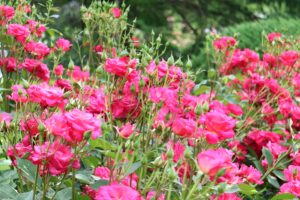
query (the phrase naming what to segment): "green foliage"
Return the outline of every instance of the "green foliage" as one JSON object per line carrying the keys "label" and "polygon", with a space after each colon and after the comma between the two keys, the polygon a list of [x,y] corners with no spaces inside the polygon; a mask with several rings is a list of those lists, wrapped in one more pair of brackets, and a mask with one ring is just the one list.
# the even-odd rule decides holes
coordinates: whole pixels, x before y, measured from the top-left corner
{"label": "green foliage", "polygon": [[263,20],[256,21],[252,22],[247,22],[232,26],[227,27],[221,32],[223,36],[224,35],[234,36],[234,35],[238,34],[239,44],[237,45],[241,48],[249,48],[257,51],[261,51],[261,46],[264,37],[264,33],[276,32],[280,32],[285,35],[297,37],[300,35],[300,31],[299,27],[300,19],[296,18],[286,17],[288,18],[274,18]]}

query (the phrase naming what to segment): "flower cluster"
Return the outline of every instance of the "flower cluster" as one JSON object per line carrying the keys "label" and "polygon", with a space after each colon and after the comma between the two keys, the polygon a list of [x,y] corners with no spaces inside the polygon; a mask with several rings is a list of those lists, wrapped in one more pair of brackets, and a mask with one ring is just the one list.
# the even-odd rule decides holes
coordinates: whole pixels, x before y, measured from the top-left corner
{"label": "flower cluster", "polygon": [[[215,37],[212,43],[217,58],[214,79],[197,84],[184,69],[185,65],[171,57],[168,59],[156,58],[157,44],[131,45],[133,36],[123,35],[126,31],[117,29],[126,24],[127,11],[108,3],[94,2],[90,8],[83,8],[83,21],[95,30],[101,30],[91,37],[83,38],[82,48],[88,47],[89,55],[80,57],[82,66],[77,66],[71,59],[67,68],[61,60],[72,47],[72,42],[62,37],[50,43],[42,42],[46,26],[33,19],[25,21],[14,18],[15,12],[13,7],[0,5],[0,20],[2,33],[13,41],[12,44],[0,44],[7,51],[7,55],[1,55],[0,66],[5,72],[3,79],[6,89],[3,93],[3,107],[5,111],[0,116],[0,126],[5,144],[3,149],[12,162],[12,173],[18,173],[20,179],[9,185],[21,193],[29,191],[21,189],[32,187],[34,197],[39,195],[53,200],[58,193],[71,190],[73,200],[78,196],[94,200],[211,199],[231,200],[236,199],[262,199],[284,193],[300,198],[300,155],[297,142],[300,138],[300,114],[299,97],[300,93],[299,54],[280,33],[271,33],[266,37],[267,43],[266,51],[262,55],[250,49],[238,49],[236,39],[232,37]],[[115,44],[116,28],[125,40],[124,44]],[[23,15],[32,18],[28,5],[23,5]],[[108,38],[93,41],[96,36]],[[107,26],[98,25],[99,19]]]}

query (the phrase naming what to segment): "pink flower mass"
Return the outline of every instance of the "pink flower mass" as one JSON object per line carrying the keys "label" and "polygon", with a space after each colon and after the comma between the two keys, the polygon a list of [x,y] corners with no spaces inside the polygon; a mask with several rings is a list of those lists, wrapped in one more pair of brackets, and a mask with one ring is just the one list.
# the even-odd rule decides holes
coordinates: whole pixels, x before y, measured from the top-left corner
{"label": "pink flower mass", "polygon": [[[171,28],[176,36],[169,47],[162,44],[169,36],[150,34],[144,34],[141,22],[131,24],[132,16],[127,7],[127,2],[91,1],[89,6],[79,5],[77,15],[75,8],[69,9],[73,17],[80,16],[78,31],[68,25],[59,31],[54,28],[61,25],[58,21],[66,14],[62,5],[59,11],[49,2],[46,7],[22,0],[8,1],[8,5],[0,5],[0,55],[0,143],[0,199],[62,199],[121,200],[190,200],[293,199],[300,198],[300,83],[299,40],[279,32],[262,33],[261,45],[252,50],[234,37],[218,35],[228,26],[218,16],[213,23],[224,23],[223,27],[205,35],[199,29],[200,38],[184,38],[187,31],[196,32],[197,23],[186,24],[194,15],[172,17],[176,3],[165,12],[160,10],[160,6],[168,5],[167,1],[156,7],[157,13],[149,9],[153,18],[158,13],[167,15],[165,27]],[[191,50],[185,46],[192,39],[199,39],[199,49],[205,49],[206,59],[196,56],[186,54]],[[180,37],[180,54],[174,49]],[[183,6],[191,5],[188,1],[177,1]],[[172,25],[182,21],[186,21],[179,28]],[[256,7],[256,3],[250,4],[249,13]],[[214,11],[201,5],[203,12]],[[148,13],[140,7],[132,10]],[[229,20],[235,20],[234,14],[230,9],[232,16]],[[207,22],[212,23],[208,14]]]}

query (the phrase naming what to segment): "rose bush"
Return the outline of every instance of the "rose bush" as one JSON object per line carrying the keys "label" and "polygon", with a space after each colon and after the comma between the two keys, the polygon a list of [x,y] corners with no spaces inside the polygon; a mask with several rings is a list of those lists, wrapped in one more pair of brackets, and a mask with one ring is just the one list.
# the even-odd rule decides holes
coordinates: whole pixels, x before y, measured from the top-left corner
{"label": "rose bush", "polygon": [[[183,64],[179,58],[176,62],[172,56],[164,61],[162,39],[153,35],[152,41],[136,44],[134,37],[134,27],[127,23],[128,9],[103,2],[93,2],[89,8],[82,7],[82,17],[85,27],[78,40],[73,43],[59,35],[52,41],[43,40],[48,32],[46,24],[51,16],[37,16],[37,10],[25,1],[0,6],[1,40],[1,105],[0,126],[1,130],[0,199],[51,199],[138,200],[209,199],[213,200],[252,199],[297,199],[300,195],[300,164],[299,141],[300,135],[299,76],[299,41],[290,39],[279,33],[271,33],[266,36],[266,44],[263,56],[250,49],[238,49],[236,39],[232,37],[222,37],[212,33],[211,42],[215,50],[214,60],[219,68],[208,70],[209,79],[196,84],[192,74],[185,68],[190,68],[191,62]],[[75,47],[81,63],[74,63],[71,58],[68,66],[60,62]],[[48,9],[51,14],[51,2]]]}

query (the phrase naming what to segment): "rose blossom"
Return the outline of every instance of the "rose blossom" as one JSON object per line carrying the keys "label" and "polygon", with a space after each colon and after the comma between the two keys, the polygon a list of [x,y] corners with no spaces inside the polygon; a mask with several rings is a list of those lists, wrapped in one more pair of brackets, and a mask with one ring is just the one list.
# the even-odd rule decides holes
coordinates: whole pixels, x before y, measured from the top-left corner
{"label": "rose blossom", "polygon": [[30,32],[27,27],[24,26],[19,24],[10,24],[8,27],[7,34],[15,37],[16,40],[22,43],[24,43],[25,42],[27,37],[29,36]]}
{"label": "rose blossom", "polygon": [[200,170],[204,173],[209,175],[210,176],[215,176],[219,170],[224,169],[231,168],[232,164],[232,158],[233,154],[232,152],[228,150],[223,148],[221,148],[214,150],[210,150],[202,151],[202,152],[198,154],[197,159]]}
{"label": "rose blossom", "polygon": [[56,48],[59,49],[60,49],[64,52],[65,52],[69,51],[72,45],[69,40],[63,39],[65,38],[61,38],[57,40],[56,43]]}
{"label": "rose blossom", "polygon": [[120,8],[114,7],[116,8],[112,8],[111,11],[114,17],[116,18],[120,18],[122,14],[122,10]]}
{"label": "rose blossom", "polygon": [[134,125],[133,125],[128,122],[128,123],[125,124],[119,128],[117,128],[117,132],[121,137],[126,139],[130,137],[133,133],[135,129]]}
{"label": "rose blossom", "polygon": [[102,186],[98,189],[97,194],[95,200],[124,200],[143,200],[142,196],[135,190],[130,187],[116,184],[110,184],[112,185]]}

